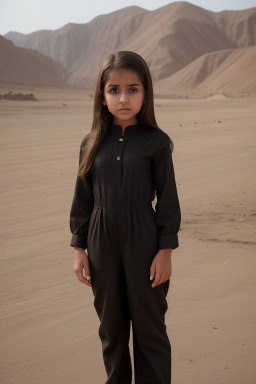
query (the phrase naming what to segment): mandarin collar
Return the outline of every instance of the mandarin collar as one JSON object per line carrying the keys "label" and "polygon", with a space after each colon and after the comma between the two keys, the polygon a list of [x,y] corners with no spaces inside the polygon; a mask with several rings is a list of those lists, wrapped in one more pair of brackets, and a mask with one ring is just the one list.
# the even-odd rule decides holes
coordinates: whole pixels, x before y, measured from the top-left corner
{"label": "mandarin collar", "polygon": [[[110,127],[109,131],[115,133],[119,133],[117,134],[122,135],[122,129],[121,125],[111,124]],[[124,133],[124,135],[126,135],[130,133],[134,129],[138,128],[142,125],[139,123],[135,123],[137,124],[134,124],[126,126]]]}

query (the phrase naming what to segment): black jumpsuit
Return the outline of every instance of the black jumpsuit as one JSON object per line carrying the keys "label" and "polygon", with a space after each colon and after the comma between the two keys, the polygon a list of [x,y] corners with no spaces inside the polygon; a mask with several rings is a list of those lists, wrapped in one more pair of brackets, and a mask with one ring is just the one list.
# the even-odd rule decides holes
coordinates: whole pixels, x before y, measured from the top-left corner
{"label": "black jumpsuit", "polygon": [[[132,323],[135,378],[136,384],[171,384],[171,346],[167,335],[164,317],[167,309],[166,297],[169,286],[169,280],[152,289],[150,278],[150,268],[152,261],[158,250],[178,247],[178,233],[180,225],[180,209],[175,180],[169,136],[162,131],[137,124],[127,126],[123,136],[120,125],[111,125],[96,151],[90,174],[77,179],[70,216],[70,226],[72,234],[71,246],[87,249],[91,273],[91,280],[94,297],[94,305],[100,320],[99,335],[101,339],[104,362],[108,378],[105,384],[130,384],[132,375],[129,347],[130,323]],[[154,211],[152,204],[156,192],[157,203]],[[81,143],[81,148],[89,137],[89,133]]]}

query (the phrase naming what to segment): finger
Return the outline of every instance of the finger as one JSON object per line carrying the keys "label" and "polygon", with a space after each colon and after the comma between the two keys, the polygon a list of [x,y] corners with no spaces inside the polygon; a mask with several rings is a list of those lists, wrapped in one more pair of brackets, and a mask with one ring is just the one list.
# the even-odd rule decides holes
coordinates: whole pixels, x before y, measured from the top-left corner
{"label": "finger", "polygon": [[81,268],[77,269],[75,269],[75,272],[79,281],[83,283],[84,283],[88,282],[84,275],[83,274],[83,269]]}
{"label": "finger", "polygon": [[92,287],[91,282],[87,281],[84,283],[84,284],[90,287]]}
{"label": "finger", "polygon": [[150,280],[153,280],[154,279],[156,270],[155,261],[153,261],[151,265],[150,272]]}
{"label": "finger", "polygon": [[83,265],[84,269],[85,277],[87,281],[91,282],[91,277],[89,265],[85,265],[84,263],[84,267]]}
{"label": "finger", "polygon": [[91,287],[91,282],[86,279],[83,275],[83,273],[81,277],[81,275],[77,275],[79,281],[88,286]]}
{"label": "finger", "polygon": [[92,287],[91,282],[90,282],[85,278],[82,280],[78,280],[81,282],[86,285],[90,287]]}
{"label": "finger", "polygon": [[171,277],[172,271],[170,271],[166,276],[166,280],[170,279]]}
{"label": "finger", "polygon": [[160,284],[165,282],[169,279],[168,274],[169,273],[165,273],[163,276],[162,280]]}
{"label": "finger", "polygon": [[168,274],[165,272],[161,273],[159,273],[160,278],[159,279],[156,283],[156,284],[155,286],[159,285],[163,283],[167,280],[168,280]]}
{"label": "finger", "polygon": [[161,275],[157,273],[156,273],[153,284],[152,285],[153,288],[158,285],[161,278]]}
{"label": "finger", "polygon": [[91,283],[87,280],[83,274],[83,268],[79,267],[80,268],[75,267],[74,269],[76,274],[79,281],[86,285],[91,287]]}
{"label": "finger", "polygon": [[91,276],[90,271],[89,262],[87,254],[84,255],[86,255],[84,259],[83,260],[83,266],[85,274],[85,278],[90,282],[91,280]]}

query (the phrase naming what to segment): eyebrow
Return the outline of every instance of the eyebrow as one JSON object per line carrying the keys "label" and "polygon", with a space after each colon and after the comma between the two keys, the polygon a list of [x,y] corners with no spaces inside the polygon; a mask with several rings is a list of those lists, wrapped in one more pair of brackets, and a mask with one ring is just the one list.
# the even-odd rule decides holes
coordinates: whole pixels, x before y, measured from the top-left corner
{"label": "eyebrow", "polygon": [[[139,84],[135,83],[133,84],[127,84],[126,86],[130,87],[133,86],[141,86]],[[108,87],[118,87],[121,85],[115,84],[112,84],[108,85]]]}

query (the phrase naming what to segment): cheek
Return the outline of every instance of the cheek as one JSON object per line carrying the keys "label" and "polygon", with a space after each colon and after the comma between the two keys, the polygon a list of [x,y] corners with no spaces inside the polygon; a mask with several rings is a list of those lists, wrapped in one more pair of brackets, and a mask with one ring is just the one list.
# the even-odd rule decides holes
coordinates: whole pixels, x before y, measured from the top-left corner
{"label": "cheek", "polygon": [[142,106],[145,102],[144,96],[141,96],[141,95],[137,98],[136,102],[138,106]]}
{"label": "cheek", "polygon": [[112,104],[113,106],[113,99],[110,97],[106,97],[105,100],[105,105],[109,106],[110,108]]}
{"label": "cheek", "polygon": [[110,101],[108,100],[110,99],[106,96],[108,95],[104,95],[102,100],[102,104],[104,105],[108,105]]}
{"label": "cheek", "polygon": [[112,113],[115,111],[117,106],[115,100],[112,98],[106,97],[104,101],[103,100],[103,105],[107,106],[108,110]]}
{"label": "cheek", "polygon": [[107,93],[103,92],[102,97],[102,103],[103,105],[107,105],[107,99],[106,94]]}

